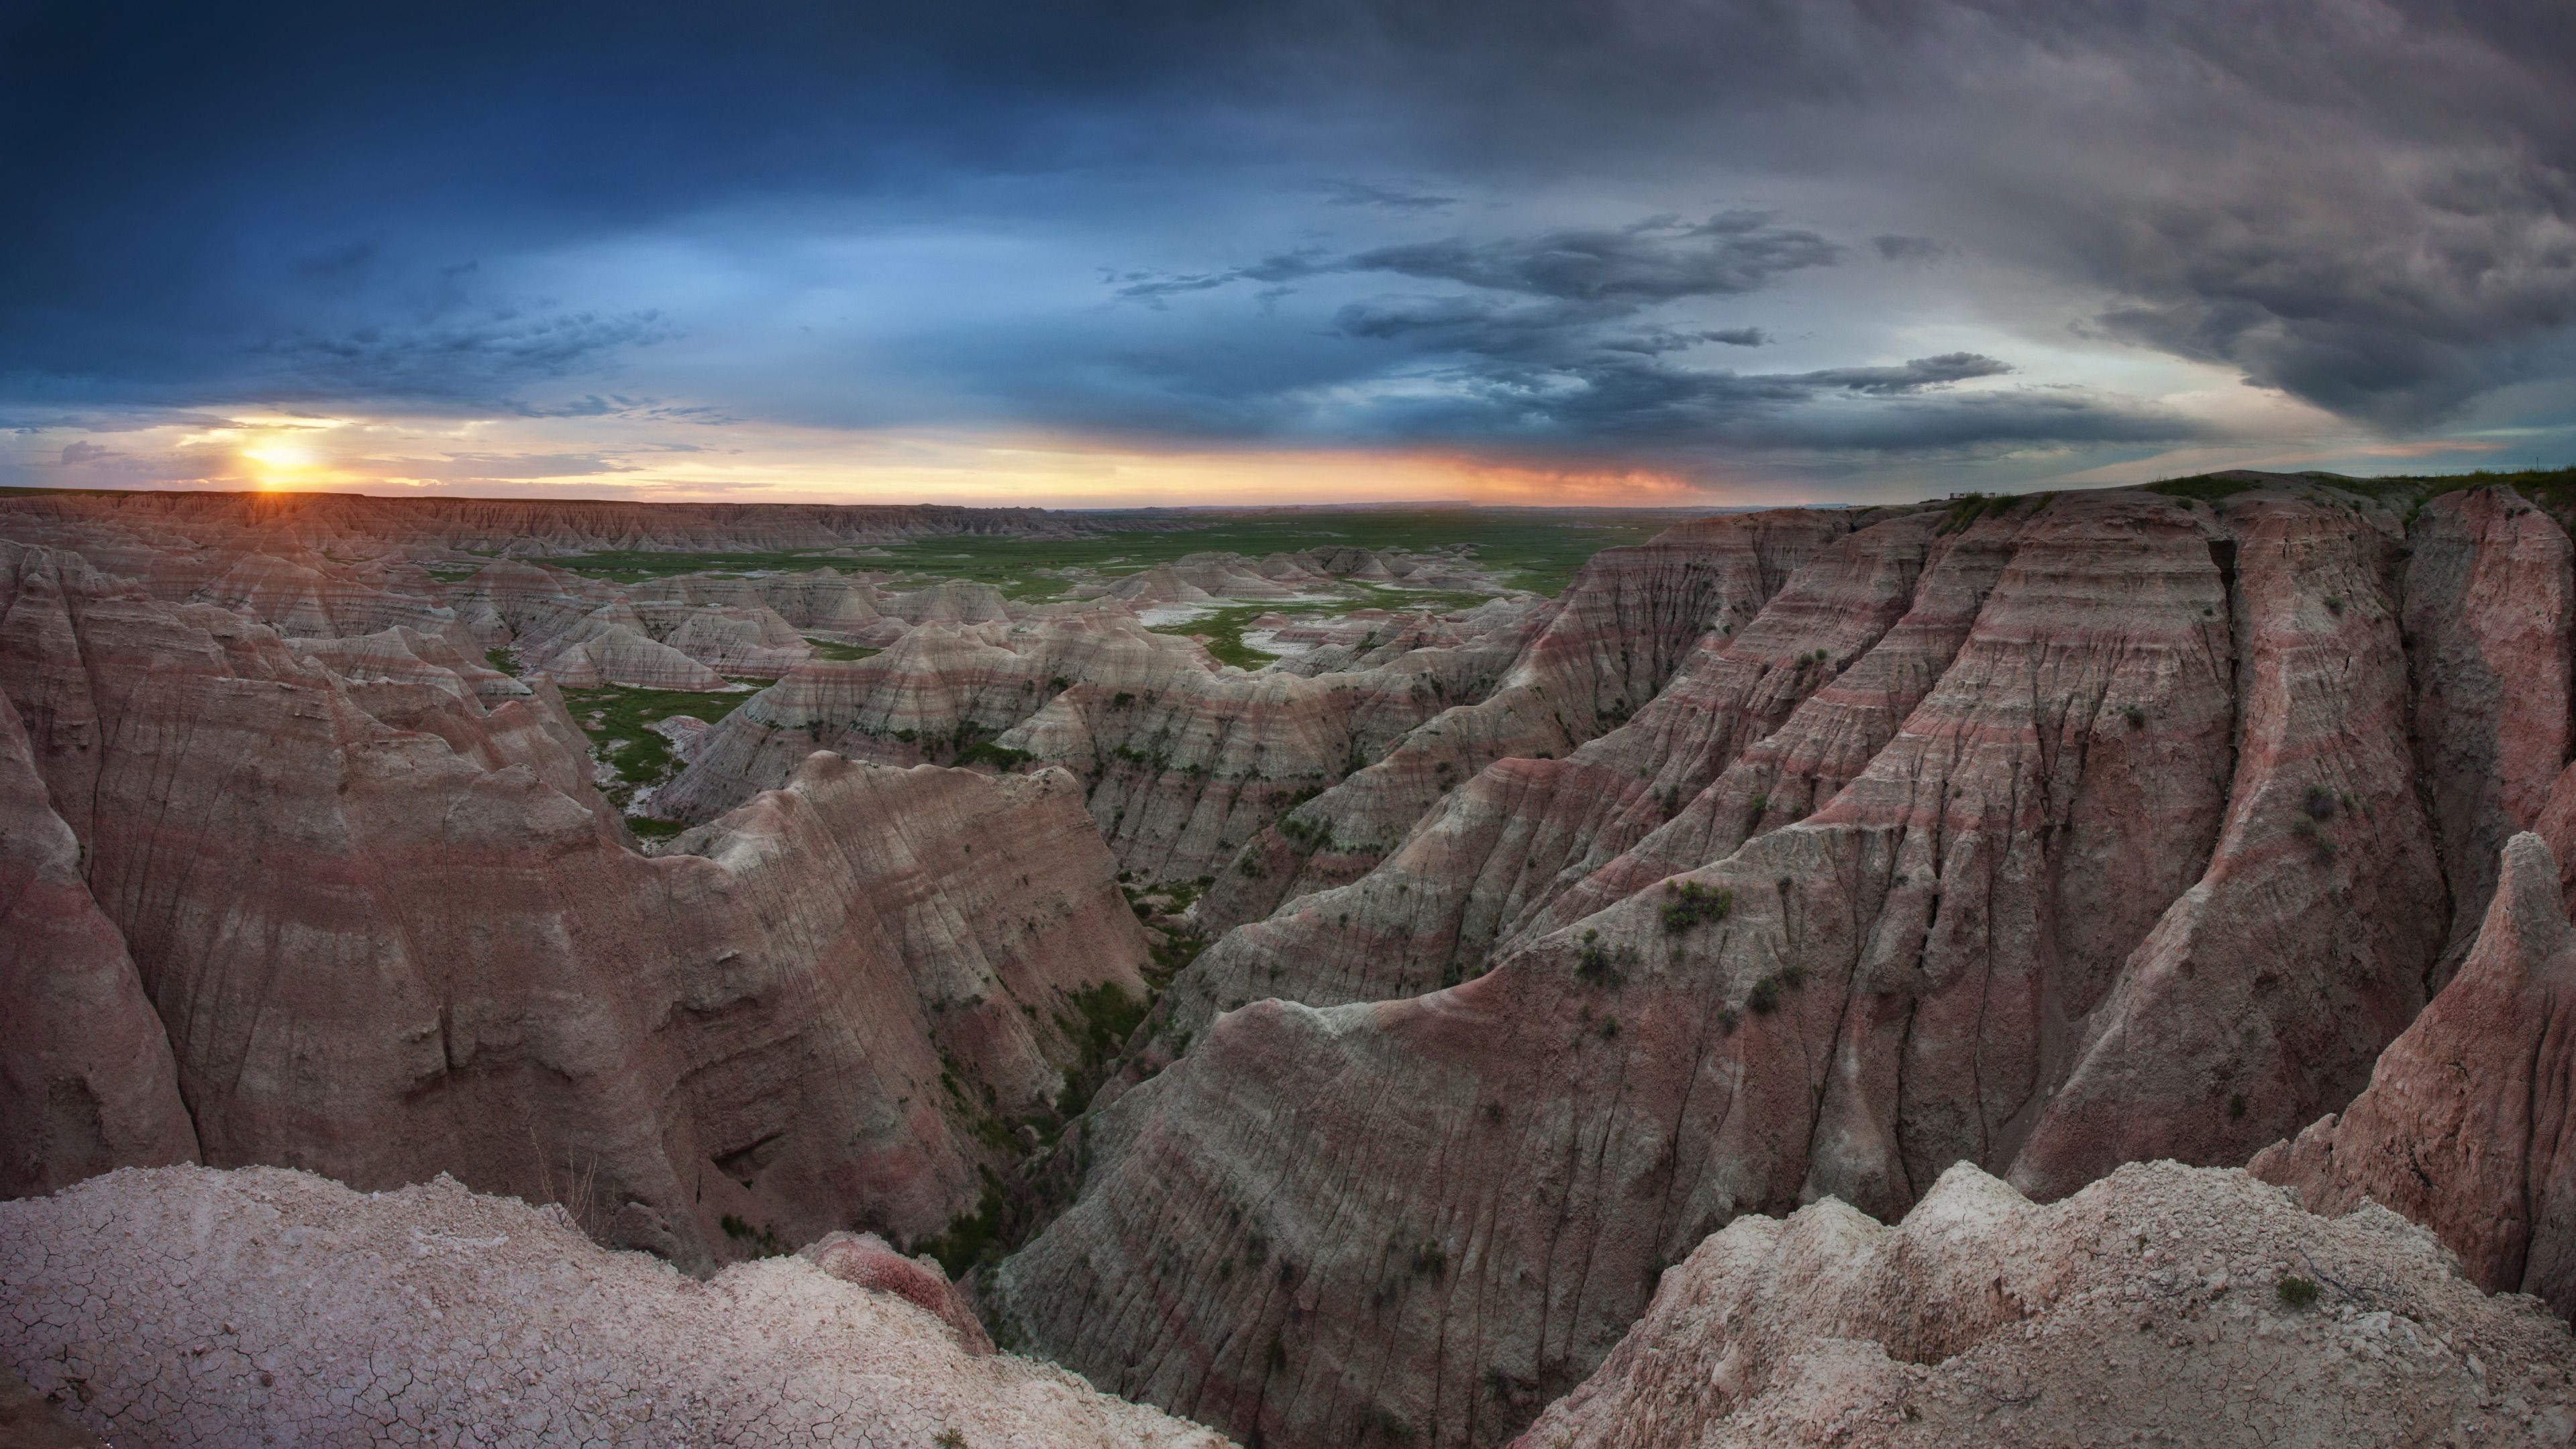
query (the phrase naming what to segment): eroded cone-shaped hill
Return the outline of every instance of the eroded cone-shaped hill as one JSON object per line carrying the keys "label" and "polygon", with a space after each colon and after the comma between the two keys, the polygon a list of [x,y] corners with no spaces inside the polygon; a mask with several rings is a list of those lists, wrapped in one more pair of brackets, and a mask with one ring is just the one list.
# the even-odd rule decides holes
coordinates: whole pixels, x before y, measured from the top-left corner
{"label": "eroded cone-shaped hill", "polygon": [[1713,1449],[1790,1444],[1906,1446],[2170,1443],[2223,1449],[2374,1444],[2565,1444],[2576,1431],[2576,1343],[2526,1301],[2483,1297],[2429,1235],[2376,1206],[2333,1221],[2308,1215],[2239,1171],[2131,1165],[2056,1205],[2037,1207],[1997,1180],[1965,1165],[1948,1172],[1899,1225],[1884,1226],[1831,1199],[1785,1219],[1742,1218],[1665,1274],[1649,1310],[1593,1377],[1540,1417],[1516,1449]]}
{"label": "eroded cone-shaped hill", "polygon": [[970,1320],[943,1322],[939,1270],[846,1239],[803,1255],[737,1265],[701,1284],[641,1255],[603,1250],[575,1232],[559,1211],[471,1193],[449,1179],[368,1196],[298,1171],[177,1169],[116,1172],[48,1199],[0,1203],[0,1359],[116,1444],[384,1444],[780,1446],[817,1444],[1027,1446],[1057,1449],[1224,1449],[1215,1433],[1103,1395],[1053,1366],[990,1352]]}
{"label": "eroded cone-shaped hill", "polygon": [[[601,807],[550,687],[489,702],[432,640],[394,635],[306,654],[236,612],[154,600],[48,549],[10,550],[0,603],[0,690],[24,724],[46,804],[76,841],[82,881],[164,1031],[179,1093],[207,1162],[299,1164],[369,1188],[454,1172],[475,1185],[564,1200],[600,1235],[699,1267],[744,1250],[724,1218],[798,1242],[855,1223],[913,1238],[936,1231],[979,1197],[981,1168],[1005,1160],[996,1116],[1050,1100],[1079,1052],[1067,1030],[1088,987],[1141,991],[1145,944],[1071,778],[892,769],[817,756],[787,783],[649,860],[628,848]],[[27,997],[62,1011],[9,1025],[32,1042],[83,1038],[142,1060],[78,1004],[124,999],[106,985]],[[66,1143],[30,1180],[53,1182],[91,1160],[75,1140],[12,1115],[9,1140]],[[159,1136],[137,1129],[131,1161],[167,1158]],[[119,965],[103,937],[84,968],[94,977]],[[12,1069],[77,1078],[24,1057]]]}
{"label": "eroded cone-shaped hill", "polygon": [[[1699,733],[1626,731],[1647,778],[1718,772],[1688,809],[1602,866],[1531,891],[1511,869],[1550,835],[1617,835],[1605,772],[1571,813],[1539,781],[1563,763],[1496,764],[1362,886],[1317,897],[1211,951],[1197,991],[1218,1006],[1310,986],[1327,1002],[1417,993],[1484,900],[1531,923],[1480,977],[1429,995],[1318,1010],[1260,1000],[1210,1023],[1184,1058],[1098,1115],[1082,1199],[997,1277],[995,1297],[1046,1350],[1120,1388],[1278,1444],[1349,1443],[1384,1416],[1449,1442],[1496,1443],[1594,1366],[1645,1302],[1656,1273],[1730,1218],[1831,1194],[1892,1218],[1960,1159],[2054,1197],[2138,1157],[2235,1164],[2360,1090],[2378,1053],[2422,1007],[2449,928],[2434,828],[2416,790],[2410,732],[2455,715],[2457,654],[2409,656],[2400,618],[2415,577],[2397,512],[2305,487],[2246,491],[2215,508],[2136,492],[2072,495],[1975,523],[1917,571],[1893,624],[1801,601],[1870,598],[1851,554],[1820,556],[1774,594],[1783,613],[1742,626],[1687,688],[1706,692]],[[1775,640],[1840,667],[1831,686],[1785,690],[1786,720],[1713,747],[1763,690],[1712,686],[1778,671]],[[2512,677],[2512,648],[2564,650],[2563,633],[2498,630],[2478,666]],[[1550,891],[1608,902],[1571,921],[1546,909]],[[2486,505],[2453,497],[2427,506],[2419,528]],[[1880,631],[1846,658],[1831,630]],[[1547,843],[1550,859],[1588,859],[1578,844]],[[1399,945],[1428,910],[1421,955]]]}
{"label": "eroded cone-shaped hill", "polygon": [[2491,1291],[2533,1293],[2564,1316],[2576,1317],[2576,931],[2570,928],[2555,857],[2540,836],[2525,832],[2506,845],[2492,901],[2458,974],[2379,1060],[2368,1087],[2337,1117],[2327,1117],[2254,1160],[2255,1174],[2296,1188],[2316,1212],[2341,1212],[2367,1198],[2429,1226],[2460,1256],[2470,1277]]}

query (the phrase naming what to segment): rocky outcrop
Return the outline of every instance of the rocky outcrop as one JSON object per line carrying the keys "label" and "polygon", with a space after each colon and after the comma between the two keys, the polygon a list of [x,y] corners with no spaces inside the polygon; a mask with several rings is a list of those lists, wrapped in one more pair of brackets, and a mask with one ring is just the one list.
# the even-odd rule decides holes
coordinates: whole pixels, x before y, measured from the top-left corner
{"label": "rocky outcrop", "polygon": [[2429,499],[2410,531],[2403,618],[2415,679],[2414,739],[2455,908],[2445,966],[2456,966],[2483,916],[2499,852],[2510,835],[2533,827],[2569,754],[2571,638],[2576,636],[2576,586],[2568,535],[2556,521],[2508,489],[2490,487]]}
{"label": "rocky outcrop", "polygon": [[101,913],[81,877],[81,844],[51,807],[15,708],[0,697],[0,943],[0,1121],[0,1198],[41,1193],[122,1166],[195,1161],[196,1135],[180,1097],[170,1048],[118,931]]}
{"label": "rocky outcrop", "polygon": [[2361,1090],[2379,1053],[2416,1015],[2443,936],[2442,883],[2430,832],[2408,769],[2406,672],[2395,613],[2394,519],[2297,499],[2253,495],[2227,503],[2220,521],[2234,537],[2241,720],[2226,825],[2199,881],[2165,915],[2108,992],[2073,997],[2043,1033],[2068,1032],[2088,1013],[2073,1067],[2046,1105],[2012,1171],[2016,1185],[2044,1196],[2062,1195],[2125,1161],[2171,1158],[2234,1164]]}
{"label": "rocky outcrop", "polygon": [[2067,1201],[2040,1208],[1971,1166],[1952,1168],[1900,1224],[1884,1226],[1832,1199],[1786,1218],[1742,1218],[1666,1273],[1647,1313],[1591,1379],[1549,1410],[1516,1443],[1519,1449],[1712,1449],[1789,1444],[1885,1446],[2183,1443],[2233,1449],[2290,1444],[2565,1444],[2576,1432],[2576,1342],[2525,1303],[2481,1297],[2428,1234],[2373,1206],[2333,1221],[2308,1215],[2242,1173],[2159,1164],[2126,1167]]}
{"label": "rocky outcrop", "polygon": [[1750,746],[1771,734],[1803,700],[1841,675],[1909,611],[1918,578],[1936,542],[1938,515],[1916,514],[1875,524],[1836,542],[1800,571],[1747,623],[1726,623],[1703,637],[1661,693],[1629,722],[1579,747],[1564,759],[1505,759],[1440,800],[1396,852],[1359,882],[1299,898],[1277,914],[1229,933],[1175,982],[1171,1028],[1194,1033],[1214,1011],[1268,995],[1319,1005],[1407,996],[1449,985],[1481,970],[1491,949],[1547,910],[1561,892],[1666,820],[1675,800],[1694,795]]}
{"label": "rocky outcrop", "polygon": [[812,1263],[833,1279],[899,1297],[940,1319],[961,1348],[976,1356],[989,1356],[996,1350],[963,1291],[950,1281],[934,1256],[905,1257],[874,1233],[835,1232],[801,1249],[796,1256]]}
{"label": "rocky outcrop", "polygon": [[2474,945],[2455,977],[2380,1058],[2367,1088],[2344,1109],[2255,1158],[2253,1172],[2296,1189],[2315,1212],[2345,1212],[2366,1198],[2431,1228],[2461,1259],[2470,1278],[2490,1291],[2533,1293],[2562,1315],[2576,1319],[2576,939],[2560,889],[2558,862],[2539,836],[2525,833],[2510,840]]}
{"label": "rocky outcrop", "polygon": [[1069,1373],[1027,1359],[974,1353],[951,1324],[896,1286],[834,1270],[858,1254],[846,1239],[818,1255],[742,1263],[700,1285],[643,1256],[607,1251],[582,1238],[557,1210],[472,1194],[450,1179],[368,1196],[298,1171],[172,1168],[112,1174],[48,1199],[0,1204],[0,1356],[84,1424],[120,1443],[571,1444],[791,1446],[817,1443],[1223,1449],[1209,1431],[1100,1394]]}
{"label": "rocky outcrop", "polygon": [[1873,514],[1782,510],[1687,521],[1643,545],[1605,550],[1586,563],[1503,681],[1488,696],[1439,714],[1407,735],[1385,758],[1359,771],[1246,845],[1234,869],[1221,873],[1197,914],[1210,933],[1269,915],[1286,901],[1357,880],[1395,850],[1438,799],[1498,759],[1557,756],[1627,720],[1657,693],[1696,644],[1713,630],[1729,632],[1755,617],[1792,574],[1836,540],[1875,519]]}
{"label": "rocky outcrop", "polygon": [[724,1217],[797,1241],[858,1224],[910,1240],[932,1232],[978,1198],[992,1115],[1051,1100],[1077,1050],[1058,1019],[1079,1017],[1073,994],[1099,984],[1140,991],[1146,947],[1070,777],[892,770],[821,757],[777,790],[646,860],[607,826],[543,689],[487,708],[471,682],[412,652],[403,671],[370,672],[392,649],[326,650],[353,678],[228,611],[123,594],[37,549],[20,558],[0,622],[0,689],[25,721],[48,800],[79,841],[87,891],[125,946],[163,1025],[206,1161],[308,1166],[370,1188],[452,1171],[479,1186],[565,1200],[602,1236],[700,1266],[749,1251]]}

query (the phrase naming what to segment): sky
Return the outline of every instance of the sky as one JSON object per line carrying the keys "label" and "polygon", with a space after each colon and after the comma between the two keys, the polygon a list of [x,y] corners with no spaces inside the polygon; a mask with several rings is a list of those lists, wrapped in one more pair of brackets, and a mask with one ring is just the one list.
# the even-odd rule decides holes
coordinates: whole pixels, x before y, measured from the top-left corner
{"label": "sky", "polygon": [[2563,0],[1583,0],[1050,0],[1046,3],[236,5],[0,4],[0,484],[1099,506],[1452,499],[1528,504],[1852,502],[2133,482],[2236,466],[2383,473],[2576,463],[2576,33]]}

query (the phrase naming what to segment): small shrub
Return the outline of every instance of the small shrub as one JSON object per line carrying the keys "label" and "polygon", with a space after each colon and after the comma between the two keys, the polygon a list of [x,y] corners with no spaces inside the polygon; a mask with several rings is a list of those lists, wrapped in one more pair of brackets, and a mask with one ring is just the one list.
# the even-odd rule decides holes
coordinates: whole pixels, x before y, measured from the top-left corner
{"label": "small shrub", "polygon": [[2229,1095],[2227,1106],[2227,1114],[2231,1120],[2241,1120],[2246,1114],[2249,1108],[2248,1100],[2242,1093]]}
{"label": "small shrub", "polygon": [[1608,982],[1614,976],[1614,959],[1610,948],[1600,942],[1597,930],[1587,929],[1582,939],[1583,943],[1577,958],[1577,971],[1583,980],[1596,985]]}
{"label": "small shrub", "polygon": [[2331,819],[2336,811],[2337,801],[2335,794],[2321,786],[2312,784],[2306,787],[2304,798],[2304,808],[2311,820],[2322,821]]}
{"label": "small shrub", "polygon": [[1774,977],[1766,975],[1755,982],[1748,999],[1749,1008],[1757,1014],[1769,1014],[1777,1009],[1779,1002],[1779,981]]}
{"label": "small shrub", "polygon": [[1696,882],[1686,881],[1667,885],[1665,901],[1661,907],[1661,918],[1665,931],[1679,933],[1704,922],[1722,922],[1731,911],[1734,898],[1730,889],[1705,887]]}
{"label": "small shrub", "polygon": [[1445,1273],[1445,1252],[1438,1244],[1426,1241],[1416,1246],[1411,1261],[1412,1271],[1419,1275],[1438,1277]]}
{"label": "small shrub", "polygon": [[2276,1294],[2280,1303],[2293,1309],[2305,1309],[2314,1304],[2320,1293],[2319,1285],[2314,1281],[2295,1275],[2284,1274],[2276,1283]]}
{"label": "small shrub", "polygon": [[967,1449],[967,1442],[961,1432],[952,1427],[943,1429],[933,1436],[933,1444],[939,1449]]}
{"label": "small shrub", "polygon": [[2133,730],[2143,729],[2146,723],[2146,713],[2139,705],[2129,705],[2123,712],[2129,728]]}

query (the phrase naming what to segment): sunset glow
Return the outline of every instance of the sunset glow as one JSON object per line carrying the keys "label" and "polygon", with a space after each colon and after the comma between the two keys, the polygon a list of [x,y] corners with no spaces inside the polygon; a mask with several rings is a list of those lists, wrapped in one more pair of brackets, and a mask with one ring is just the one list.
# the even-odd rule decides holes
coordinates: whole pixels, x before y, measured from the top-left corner
{"label": "sunset glow", "polygon": [[[2237,465],[2369,471],[2559,463],[2576,453],[2576,234],[2559,62],[2521,33],[2294,0],[2315,50],[2292,72],[2162,8],[2020,12],[1932,1],[1894,6],[1604,11],[1564,28],[1482,11],[1346,44],[1335,25],[1221,6],[1188,25],[1150,11],[1051,12],[993,24],[866,6],[740,22],[714,52],[692,16],[655,7],[518,16],[496,37],[409,11],[349,11],[325,26],[177,11],[147,49],[68,88],[45,67],[1,74],[0,109],[33,136],[19,190],[52,202],[0,236],[0,483],[69,488],[163,487],[1125,505],[1449,497],[1536,503],[1867,501],[2133,481]],[[272,123],[285,93],[330,125]]]}

